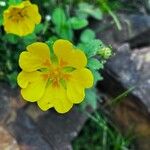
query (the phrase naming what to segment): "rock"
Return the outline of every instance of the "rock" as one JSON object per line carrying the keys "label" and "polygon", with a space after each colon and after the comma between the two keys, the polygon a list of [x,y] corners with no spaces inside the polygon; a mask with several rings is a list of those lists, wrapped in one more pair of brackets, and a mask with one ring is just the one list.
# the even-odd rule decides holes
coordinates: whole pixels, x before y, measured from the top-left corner
{"label": "rock", "polygon": [[132,48],[144,46],[142,45],[149,45],[150,43],[150,16],[148,15],[138,14],[118,13],[120,14],[117,14],[122,26],[122,30],[120,31],[117,29],[115,25],[111,23],[113,19],[109,18],[105,19],[105,21],[101,22],[96,22],[91,25],[91,29],[92,27],[97,33],[97,37],[99,38],[107,44],[112,46],[112,47],[117,49],[118,48],[125,42],[129,42]]}
{"label": "rock", "polygon": [[135,141],[137,148],[135,149],[140,150],[149,150],[150,146],[150,130],[149,132],[150,126],[150,70],[150,47],[143,48],[139,49],[135,49],[131,51],[129,45],[125,44],[120,47],[116,53],[116,54],[106,65],[106,69],[103,74],[104,76],[104,81],[103,81],[98,85],[99,89],[108,94],[112,97],[115,97],[121,94],[125,91],[131,87],[135,87],[135,89],[125,98],[121,98],[121,102],[115,107],[112,109],[108,108],[106,109],[109,113],[110,115],[123,132],[126,133],[132,131],[132,135],[137,136],[136,140]]}
{"label": "rock", "polygon": [[136,146],[134,146],[136,150],[149,150],[150,146],[150,119],[149,114],[145,111],[143,106],[137,102],[137,98],[130,96],[127,97],[122,99],[122,102],[108,112],[111,114],[112,121],[113,120],[123,133],[123,134],[127,136],[130,135],[129,137],[133,138],[134,140],[131,144],[135,143],[133,144]]}
{"label": "rock", "polygon": [[115,41],[116,41],[120,42],[118,43],[129,42],[131,47],[137,47],[150,44],[150,39],[148,38],[150,35],[150,16],[146,15],[138,14],[124,15],[126,14],[120,14],[119,19],[120,17],[122,25],[122,29],[121,31],[115,30],[114,35]]}
{"label": "rock", "polygon": [[48,111],[44,112],[39,109],[37,105],[33,104],[25,105],[25,104],[20,95],[18,90],[16,89],[12,90],[9,86],[5,84],[1,84],[0,89],[0,98],[1,102],[0,115],[1,119],[0,123],[6,127],[6,128],[16,140],[19,146],[20,150],[55,150],[70,150],[72,149],[71,142],[78,134],[83,126],[85,122],[88,117],[81,112],[75,107],[68,113],[64,114],[59,114],[53,110]]}
{"label": "rock", "polygon": [[17,110],[19,108],[23,107],[25,104],[23,100],[22,101],[20,94],[18,93],[20,92],[15,89],[11,89],[7,84],[2,84],[1,82],[0,91],[0,115],[1,121],[0,119],[0,124],[4,124],[3,123],[13,119],[15,114],[15,110]]}
{"label": "rock", "polygon": [[[59,114],[53,110],[51,110],[47,113],[45,113],[42,115],[41,111],[37,109],[37,106],[30,105],[28,109],[26,110],[29,115],[32,116],[32,117],[40,129],[44,137],[49,144],[53,146],[53,150],[72,150],[71,141],[77,136],[79,132],[82,128],[84,124],[88,117],[81,112],[75,107],[72,110],[65,114]],[[35,113],[40,115],[35,115],[38,117],[35,117],[31,114]]]}
{"label": "rock", "polygon": [[118,49],[118,51],[114,57],[107,63],[106,68],[113,76],[117,81],[121,83],[122,86],[126,89],[130,88],[131,87],[135,87],[135,88],[132,93],[135,96],[140,100],[142,104],[144,104],[147,109],[148,112],[150,112],[150,71],[147,70],[150,70],[150,47],[145,48],[138,50],[140,49],[135,49],[132,53],[130,50],[128,45],[124,45]]}
{"label": "rock", "polygon": [[0,150],[20,150],[18,145],[16,139],[12,137],[8,131],[2,126],[0,126],[0,138],[1,136],[0,145]]}
{"label": "rock", "polygon": [[21,150],[53,150],[53,149],[46,141],[43,137],[43,136],[40,131],[40,130],[29,116],[25,113],[23,109],[21,109],[17,111],[17,115],[15,121],[10,122],[7,126],[7,128],[11,134],[15,137],[19,145],[20,149]]}

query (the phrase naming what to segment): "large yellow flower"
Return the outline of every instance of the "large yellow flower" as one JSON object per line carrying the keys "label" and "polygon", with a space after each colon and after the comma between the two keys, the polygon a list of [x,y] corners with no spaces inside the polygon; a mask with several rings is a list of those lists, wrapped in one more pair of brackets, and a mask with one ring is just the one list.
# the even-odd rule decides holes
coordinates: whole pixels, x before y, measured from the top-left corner
{"label": "large yellow flower", "polygon": [[19,85],[22,89],[21,88],[21,93],[24,99],[28,101],[33,102],[37,101],[40,108],[44,111],[48,110],[49,108],[54,107],[58,113],[64,113],[70,110],[74,103],[76,104],[82,102],[85,96],[85,88],[90,88],[93,84],[93,75],[89,69],[85,68],[87,63],[87,59],[84,53],[80,50],[73,47],[72,43],[66,40],[57,40],[53,46],[53,54],[50,50],[46,44],[41,42],[37,42],[32,44],[27,47],[27,51],[22,52],[19,59],[19,64],[22,69],[22,71],[18,76],[17,80]]}
{"label": "large yellow flower", "polygon": [[23,1],[23,2],[17,5],[13,5],[8,8],[8,9],[4,11],[4,23],[3,23],[5,31],[8,33],[12,33],[20,36],[24,36],[28,34],[33,32],[36,24],[40,23],[41,19],[41,17],[38,11],[38,9],[37,5],[29,3],[31,2],[29,1]]}

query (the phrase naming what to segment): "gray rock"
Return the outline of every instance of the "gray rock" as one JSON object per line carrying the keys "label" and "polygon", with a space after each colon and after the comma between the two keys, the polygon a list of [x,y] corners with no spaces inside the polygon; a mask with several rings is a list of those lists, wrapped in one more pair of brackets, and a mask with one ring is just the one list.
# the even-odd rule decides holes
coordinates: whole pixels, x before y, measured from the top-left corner
{"label": "gray rock", "polygon": [[[27,110],[26,110],[29,115],[32,116],[32,117],[40,129],[41,132],[48,143],[53,146],[53,150],[72,150],[71,141],[77,136],[79,132],[82,128],[84,124],[88,117],[82,112],[81,112],[75,107],[68,112],[68,113],[61,115],[63,114],[59,114],[53,110],[51,110],[47,113],[42,115],[41,111],[37,109],[37,106],[32,106],[31,104]],[[36,111],[37,113],[35,114],[39,114],[36,118],[32,115],[34,112],[34,115]]]}
{"label": "gray rock", "polygon": [[13,119],[15,115],[15,111],[20,108],[24,106],[25,105],[24,101],[22,101],[19,93],[18,90],[14,89],[12,89],[6,84],[1,83],[0,88],[0,119],[1,117],[0,122],[0,124],[2,124],[6,122],[8,122]]}
{"label": "gray rock", "polygon": [[150,35],[150,17],[149,15],[135,14],[126,15],[124,14],[120,14],[119,18],[120,18],[122,26],[122,30],[120,31],[115,30],[114,34],[114,38],[117,42],[121,43],[125,42],[125,41],[130,43],[131,47],[143,46],[144,45],[150,44],[150,39],[148,38]]}
{"label": "gray rock", "polygon": [[130,88],[131,87],[135,87],[135,88],[132,93],[133,93],[133,95],[137,97],[141,103],[143,103],[147,109],[148,112],[150,112],[150,47],[145,48],[138,50],[140,49],[135,49],[135,50],[131,52],[129,47],[128,45],[124,45],[118,49],[118,51],[114,57],[107,63],[106,67],[111,73],[117,81],[121,83],[122,86],[126,89]]}
{"label": "gray rock", "polygon": [[[11,89],[8,85],[4,84],[1,84],[0,89],[0,102],[1,100],[0,115],[1,119],[0,122],[2,125],[6,127],[6,131],[12,135],[14,140],[16,140],[20,150],[72,150],[71,142],[78,134],[82,128],[85,122],[88,117],[81,112],[75,107],[69,112],[65,114],[59,114],[52,109],[52,110],[46,112],[42,112],[38,107],[37,105],[31,105],[33,104],[26,105],[20,96],[19,91],[16,89]],[[6,144],[1,139],[1,145]],[[8,147],[11,146],[11,142],[10,145],[7,145]]]}
{"label": "gray rock", "polygon": [[[150,44],[150,17],[149,15],[137,14],[131,14],[125,13],[127,14],[123,14],[119,13],[121,14],[117,14],[121,23],[122,27],[122,29],[120,32],[113,23],[112,25],[112,19],[109,18],[104,21],[106,22],[96,22],[90,26],[97,32],[97,37],[99,38],[107,44],[112,46],[117,49],[119,47],[125,42],[129,42],[132,48],[133,47],[137,47]],[[100,29],[102,28],[103,30]]]}
{"label": "gray rock", "polygon": [[7,128],[9,131],[16,139],[20,148],[20,150],[53,150],[53,149],[44,139],[42,134],[41,134],[39,129],[29,116],[25,113],[23,109],[17,111],[17,115],[15,121],[13,121],[8,124],[7,123]]}
{"label": "gray rock", "polygon": [[[104,80],[98,84],[99,89],[105,93],[108,97],[105,98],[105,106],[105,110],[110,117],[116,124],[122,132],[126,135],[130,132],[135,138],[135,142],[136,150],[149,150],[150,146],[150,89],[150,47],[138,49],[131,50],[128,44],[124,44],[118,49],[116,53],[105,66],[105,71],[103,72]],[[135,89],[129,93],[125,97],[121,97],[116,105],[106,105],[111,103],[110,99],[113,99],[124,92],[131,87],[135,87]]]}

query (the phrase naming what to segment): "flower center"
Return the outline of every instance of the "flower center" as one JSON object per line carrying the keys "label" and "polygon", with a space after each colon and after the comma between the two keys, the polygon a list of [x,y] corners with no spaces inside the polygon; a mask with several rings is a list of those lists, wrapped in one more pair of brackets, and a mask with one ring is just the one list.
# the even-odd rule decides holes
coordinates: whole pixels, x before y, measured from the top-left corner
{"label": "flower center", "polygon": [[18,22],[22,20],[26,17],[28,17],[27,12],[25,8],[20,9],[16,8],[13,8],[11,12],[10,13],[9,19],[10,19],[14,22]]}
{"label": "flower center", "polygon": [[64,70],[65,69],[59,66],[51,65],[49,69],[45,69],[47,70],[43,71],[44,75],[44,78],[47,79],[48,79],[48,81],[53,85],[51,86],[58,87],[61,85],[59,84],[63,84],[64,87],[65,85],[65,81],[66,83],[67,79],[68,81],[71,75],[70,76],[69,72],[67,72]]}

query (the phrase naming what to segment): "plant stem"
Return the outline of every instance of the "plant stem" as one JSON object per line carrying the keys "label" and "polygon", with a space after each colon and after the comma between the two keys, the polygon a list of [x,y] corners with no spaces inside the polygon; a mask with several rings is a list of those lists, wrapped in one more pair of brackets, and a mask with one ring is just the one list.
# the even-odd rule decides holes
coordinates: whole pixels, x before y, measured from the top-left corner
{"label": "plant stem", "polygon": [[107,3],[103,1],[105,0],[100,0],[98,1],[102,4],[103,8],[105,8],[110,15],[113,19],[118,29],[118,30],[122,30],[121,24],[118,17],[117,16],[111,9],[107,4]]}

